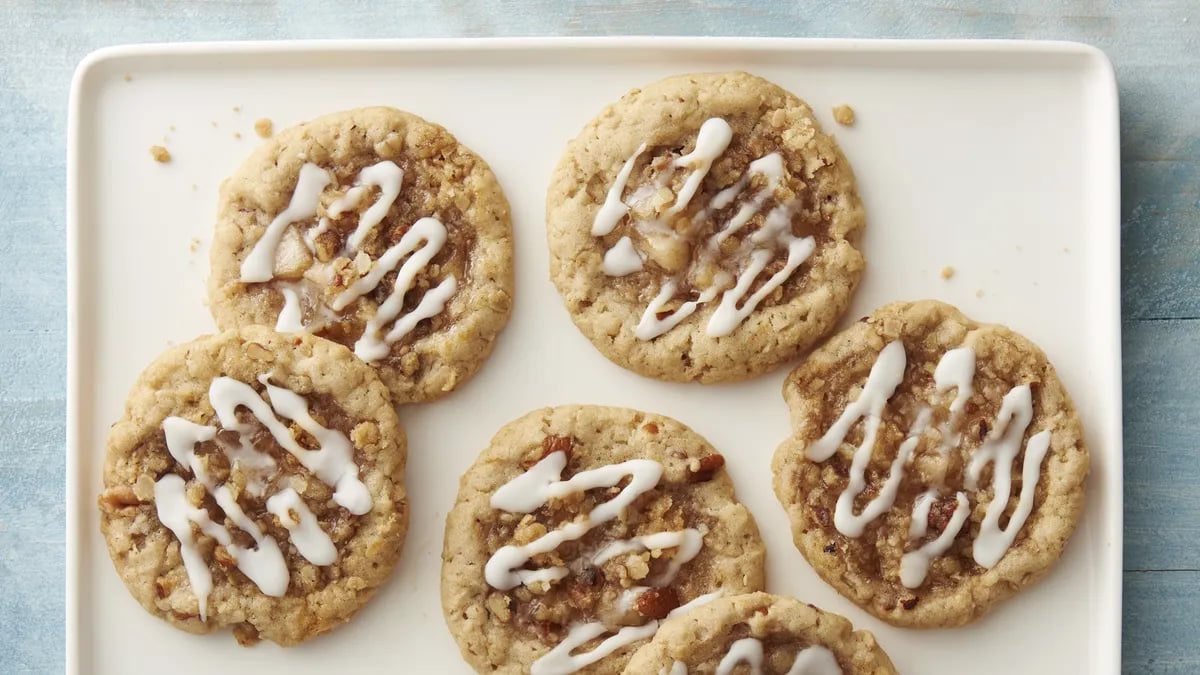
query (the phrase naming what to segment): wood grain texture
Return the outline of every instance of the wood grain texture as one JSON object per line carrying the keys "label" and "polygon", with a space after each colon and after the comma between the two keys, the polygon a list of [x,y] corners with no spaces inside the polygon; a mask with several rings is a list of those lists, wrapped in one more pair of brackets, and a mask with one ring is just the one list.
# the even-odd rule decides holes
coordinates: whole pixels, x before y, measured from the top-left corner
{"label": "wood grain texture", "polygon": [[0,167],[6,183],[0,197],[0,305],[6,315],[0,333],[0,579],[0,671],[49,672],[62,670],[65,317],[63,190],[67,91],[73,67],[86,53],[101,46],[128,42],[245,39],[631,34],[756,35],[831,37],[1012,37],[1080,40],[1103,48],[1116,64],[1121,94],[1123,173],[1123,298],[1125,313],[1126,522],[1126,580],[1124,669],[1131,673],[1199,673],[1200,546],[1197,542],[1200,421],[1193,364],[1200,345],[1200,134],[1200,9],[1194,1],[1012,0],[997,2],[817,1],[813,2],[625,0],[619,2],[466,0],[425,1],[386,10],[364,1],[124,1],[64,3],[15,0],[0,18],[0,136],[5,142]]}

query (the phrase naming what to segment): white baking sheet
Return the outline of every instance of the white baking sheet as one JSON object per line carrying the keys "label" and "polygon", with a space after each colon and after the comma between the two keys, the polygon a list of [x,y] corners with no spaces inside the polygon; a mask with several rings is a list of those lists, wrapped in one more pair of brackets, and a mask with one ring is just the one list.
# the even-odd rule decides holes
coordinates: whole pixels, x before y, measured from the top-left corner
{"label": "white baking sheet", "polygon": [[[345,42],[139,46],[98,51],[81,64],[73,88],[69,142],[68,672],[194,673],[468,672],[441,618],[438,589],[443,520],[455,497],[458,477],[501,425],[535,407],[565,403],[613,404],[666,413],[692,426],[725,454],[740,496],[757,518],[769,551],[768,587],[841,613],[874,633],[906,673],[1117,673],[1120,661],[1121,468],[1117,107],[1112,69],[1102,53],[1081,45],[1058,43],[619,38],[558,40]],[[967,628],[923,632],[891,628],[868,616],[821,582],[792,545],[786,519],[770,488],[769,457],[789,430],[779,387],[787,369],[737,386],[661,384],[626,372],[603,359],[572,326],[548,277],[542,213],[547,179],[566,143],[597,111],[629,89],[673,73],[743,68],[778,82],[808,101],[854,165],[870,220],[863,244],[870,267],[846,321],[891,300],[933,297],[957,304],[977,320],[1004,322],[1044,346],[1079,405],[1094,460],[1086,515],[1062,562],[1045,581]],[[480,375],[445,401],[401,410],[409,434],[412,525],[400,567],[374,601],[348,626],[302,647],[284,650],[269,644],[241,649],[228,634],[199,637],[176,631],[140,609],[115,575],[98,532],[96,508],[105,435],[139,371],[165,347],[214,330],[203,297],[217,186],[259,141],[251,124],[266,116],[279,128],[332,111],[376,104],[398,106],[443,124],[492,164],[512,204],[517,245],[517,297],[512,321]],[[852,129],[833,125],[830,108],[843,102],[854,106],[859,120]],[[175,159],[165,166],[151,161],[148,147],[166,145]],[[948,282],[938,274],[947,265],[957,270]]]}

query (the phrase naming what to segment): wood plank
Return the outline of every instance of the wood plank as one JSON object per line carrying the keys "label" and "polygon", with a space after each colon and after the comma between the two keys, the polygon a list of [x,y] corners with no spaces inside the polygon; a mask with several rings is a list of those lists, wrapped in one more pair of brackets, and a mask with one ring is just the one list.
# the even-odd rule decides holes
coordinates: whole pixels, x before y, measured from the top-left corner
{"label": "wood plank", "polygon": [[1200,606],[1200,571],[1164,573],[1128,573],[1124,581],[1123,624],[1124,628],[1122,672],[1131,675],[1189,675],[1200,672],[1200,652],[1196,649],[1200,632],[1200,617],[1195,609]]}
{"label": "wood plank", "polygon": [[1200,490],[1200,463],[1197,459],[1197,441],[1200,437],[1200,406],[1196,405],[1200,387],[1194,364],[1200,352],[1200,321],[1143,321],[1124,324],[1125,482],[1125,537],[1124,562],[1126,570],[1200,569]]}

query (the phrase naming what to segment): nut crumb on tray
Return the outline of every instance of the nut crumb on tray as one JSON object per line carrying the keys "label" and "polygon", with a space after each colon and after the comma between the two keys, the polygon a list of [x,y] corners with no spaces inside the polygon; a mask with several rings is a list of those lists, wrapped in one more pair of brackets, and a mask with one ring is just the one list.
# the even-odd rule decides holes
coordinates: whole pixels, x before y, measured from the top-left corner
{"label": "nut crumb on tray", "polygon": [[166,163],[171,161],[172,157],[168,150],[164,147],[160,145],[154,145],[150,147],[150,153],[155,162]]}
{"label": "nut crumb on tray", "polygon": [[951,266],[946,266],[941,269],[940,275],[942,279],[947,280],[951,279],[955,273],[955,269]]}
{"label": "nut crumb on tray", "polygon": [[851,106],[843,104],[833,107],[833,117],[838,124],[844,126],[852,126],[855,122],[855,111]]}

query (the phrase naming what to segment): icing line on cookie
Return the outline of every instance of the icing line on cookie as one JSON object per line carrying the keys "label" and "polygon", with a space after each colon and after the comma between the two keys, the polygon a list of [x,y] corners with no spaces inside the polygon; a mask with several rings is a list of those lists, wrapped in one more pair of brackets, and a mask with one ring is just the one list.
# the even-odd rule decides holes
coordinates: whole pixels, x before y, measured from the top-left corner
{"label": "icing line on cookie", "polygon": [[485,566],[485,579],[490,586],[499,590],[509,590],[523,584],[556,581],[569,573],[566,567],[554,567],[535,570],[520,569],[535,556],[553,551],[563,543],[580,539],[593,529],[618,517],[639,496],[655,487],[663,474],[663,465],[652,460],[636,459],[581,472],[564,481],[559,480],[568,460],[563,451],[549,454],[528,470],[499,488],[490,499],[491,507],[513,513],[530,513],[544,505],[550,499],[601,487],[614,487],[628,476],[629,482],[616,496],[598,505],[581,520],[574,521],[523,545],[507,545],[500,548],[490,557]]}
{"label": "icing line on cookie", "polygon": [[[574,650],[590,641],[610,632],[603,622],[592,622],[575,624],[569,629],[568,634],[562,641],[533,663],[530,670],[531,675],[568,675],[597,662],[612,653],[635,642],[652,638],[660,625],[660,621],[653,620],[639,626],[625,626],[603,641],[591,651],[573,654]],[[722,595],[722,591],[716,591],[698,597],[670,612],[664,621],[681,615]]]}
{"label": "icing line on cookie", "polygon": [[1011,478],[1012,464],[1021,449],[1021,442],[1032,418],[1033,411],[1030,385],[1021,385],[1014,388],[1005,396],[991,436],[976,450],[967,466],[966,488],[975,490],[983,469],[989,463],[993,464],[992,487],[993,498],[988,506],[973,548],[974,559],[982,566],[991,568],[1003,557],[1031,512],[1042,461],[1049,447],[1050,432],[1045,430],[1032,436],[1026,445],[1022,469],[1022,485],[1017,507],[1004,528],[1000,527],[999,521],[1007,507],[1011,490]]}
{"label": "icing line on cookie", "polygon": [[[782,205],[769,212],[763,228],[754,234],[739,255],[749,256],[734,285],[726,290],[704,330],[709,337],[728,336],[814,252],[816,240],[811,237],[797,238],[790,231],[791,210],[789,205]],[[763,208],[786,174],[780,153],[771,153],[753,161],[735,184],[722,190],[692,218],[693,228],[707,217],[711,210],[726,208],[743,192],[755,175],[765,176],[768,180],[706,244],[708,258],[718,253],[723,242],[740,230]],[[693,167],[665,215],[676,215],[688,206],[713,163],[727,148],[732,139],[732,129],[722,118],[707,119],[698,131],[695,147],[691,152],[676,159],[659,176],[654,190],[664,187],[676,168]],[[678,288],[678,278],[665,279],[661,291],[644,311],[635,332],[637,339],[650,340],[672,329],[717,295],[726,285],[715,280],[694,300],[685,303],[664,317],[659,316]],[[647,148],[643,143],[623,165],[593,221],[592,236],[603,236],[610,233],[631,208],[622,199],[635,162]],[[628,237],[622,237],[604,255],[602,270],[607,276],[620,277],[642,269],[644,258]],[[752,284],[777,254],[777,249],[786,250],[784,267],[769,278],[758,291],[746,299]],[[663,230],[662,236],[680,237],[672,228],[656,221],[639,224],[640,229]],[[631,200],[641,193],[636,191]]]}
{"label": "icing line on cookie", "polygon": [[[752,675],[762,675],[762,667],[764,656],[764,648],[761,641],[752,636],[734,641],[718,665],[714,675],[731,675],[739,664],[747,665]],[[822,645],[811,645],[798,652],[786,675],[841,675],[842,671],[833,653]],[[687,673],[686,666],[682,672]]]}
{"label": "icing line on cookie", "polygon": [[643,259],[628,236],[623,236],[604,255],[602,267],[605,274],[615,277],[625,276],[643,269]]}
{"label": "icing line on cookie", "polygon": [[642,143],[633,155],[627,159],[607,193],[605,201],[595,216],[591,232],[592,236],[603,236],[609,234],[629,211],[629,206],[624,203],[622,196],[637,158],[647,149],[646,143]]}
{"label": "icing line on cookie", "polygon": [[294,222],[314,217],[317,213],[320,195],[332,181],[331,175],[317,165],[306,163],[300,169],[296,185],[288,206],[273,219],[241,265],[241,282],[266,282],[273,278],[276,250],[287,227]]}
{"label": "icing line on cookie", "polygon": [[[418,219],[399,241],[384,252],[365,276],[357,280],[337,296],[331,304],[332,310],[341,311],[353,301],[375,289],[386,275],[400,265],[391,293],[367,322],[363,333],[355,345],[355,354],[369,363],[385,356],[390,352],[390,345],[412,331],[419,322],[439,314],[457,289],[457,279],[450,274],[435,287],[426,291],[416,307],[406,314],[402,314],[405,297],[412,288],[418,274],[425,269],[446,243],[449,234],[442,222],[430,217]],[[394,321],[393,327],[384,335],[380,336],[381,328]]]}
{"label": "icing line on cookie", "polygon": [[[381,222],[399,195],[403,180],[403,172],[393,161],[382,161],[371,166],[363,168],[358,175],[355,188],[350,191],[361,190],[369,186],[379,187],[381,191],[380,198],[361,214],[356,228],[346,240],[346,246],[348,253],[357,251],[365,238],[375,226]],[[356,196],[352,202],[356,207],[361,197]],[[342,206],[337,213],[331,213],[332,218],[340,214]],[[349,191],[343,199],[349,196]],[[355,194],[362,195],[361,191]]]}
{"label": "icing line on cookie", "polygon": [[322,566],[330,565],[337,560],[336,548],[328,534],[322,529],[316,517],[294,489],[289,487],[271,496],[266,503],[267,511],[275,515],[283,526],[289,531],[291,541],[304,558],[315,565]]}
{"label": "icing line on cookie", "polygon": [[[899,573],[902,585],[911,589],[920,587],[925,580],[931,559],[941,556],[948,550],[966,522],[970,512],[969,502],[965,493],[960,491],[956,495],[956,506],[944,530],[934,540],[927,542],[917,549],[906,553],[901,557]],[[915,504],[912,522],[910,526],[910,540],[924,537],[928,528],[928,517],[931,506],[936,499],[928,492],[922,494]]]}
{"label": "icing line on cookie", "polygon": [[[390,345],[411,332],[419,322],[441,313],[458,288],[458,280],[451,274],[424,294],[417,306],[407,314],[402,314],[405,294],[410,291],[417,276],[445,245],[448,235],[445,226],[434,218],[426,217],[418,220],[397,243],[385,251],[366,274],[336,296],[327,307],[335,312],[344,311],[352,302],[374,290],[388,273],[401,266],[392,292],[367,323],[363,334],[355,345],[355,353],[366,362],[376,361],[390,353]],[[360,206],[372,186],[380,189],[380,197],[360,215],[355,229],[337,256],[349,258],[358,250],[371,231],[381,223],[399,195],[403,184],[403,170],[389,159],[361,169],[352,188],[329,205],[324,216],[301,237],[310,252],[316,252],[316,238],[331,227],[331,219]],[[267,282],[274,278],[275,257],[287,227],[295,222],[317,216],[321,192],[334,180],[331,174],[315,164],[306,163],[301,168],[289,206],[272,221],[241,265],[241,282]],[[284,302],[275,329],[284,332],[306,331],[301,303],[294,287],[280,287]],[[393,327],[380,337],[383,327],[393,322]],[[306,328],[315,331],[325,324],[321,322]],[[323,302],[317,302],[322,310],[327,309]]]}
{"label": "icing line on cookie", "polygon": [[[993,464],[992,497],[973,545],[973,557],[980,566],[991,569],[1007,552],[1032,510],[1042,462],[1049,448],[1050,432],[1045,430],[1033,435],[1026,444],[1022,470],[1022,487],[1016,508],[1004,529],[998,524],[1007,506],[1012,488],[1011,470],[1033,415],[1030,385],[1017,385],[1005,395],[990,437],[973,453],[967,465],[964,486],[968,492],[979,492],[979,479],[986,465]],[[851,426],[864,419],[863,442],[854,454],[847,488],[839,495],[834,526],[845,536],[860,537],[868,524],[893,505],[904,465],[908,462],[928,421],[929,408],[923,408],[905,440],[901,443],[889,474],[878,494],[857,517],[852,513],[854,499],[865,489],[863,472],[869,462],[885,404],[902,380],[906,361],[903,344],[895,340],[880,351],[858,399],[849,405],[825,434],[806,449],[806,457],[815,462],[824,462],[838,450]],[[944,353],[934,372],[935,390],[941,392],[958,389],[949,407],[950,416],[940,430],[943,439],[938,451],[943,455],[961,443],[961,433],[954,429],[973,391],[975,356],[973,349],[964,346]],[[931,560],[947,551],[967,521],[970,511],[967,494],[959,491],[956,496],[956,507],[945,529],[933,540],[901,557],[901,583],[914,589],[923,583]],[[908,538],[921,539],[927,535],[929,513],[939,491],[932,487],[914,501]]]}
{"label": "icing line on cookie", "polygon": [[861,536],[866,526],[892,507],[904,475],[904,469],[920,440],[920,436],[928,426],[931,415],[929,408],[922,408],[905,439],[900,445],[896,456],[891,465],[889,474],[875,496],[863,509],[860,514],[854,514],[854,500],[867,488],[865,475],[873,450],[873,445],[862,444],[853,456],[847,487],[842,491],[836,503],[834,518],[835,527],[844,535],[855,538]]}
{"label": "icing line on cookie", "polygon": [[[258,377],[270,398],[269,404],[249,385],[228,377],[215,378],[210,386],[209,399],[223,428],[245,433],[252,431],[252,426],[239,421],[235,412],[240,406],[248,409],[272,435],[278,444],[295,457],[301,464],[334,490],[333,500],[356,515],[366,514],[372,507],[372,500],[368,490],[358,477],[358,466],[353,462],[353,445],[342,432],[322,426],[312,418],[304,398],[288,389],[270,384],[267,375]],[[309,451],[300,445],[287,427],[276,417],[276,412],[297,424],[317,441],[318,449]]]}

